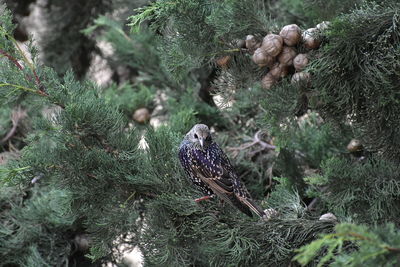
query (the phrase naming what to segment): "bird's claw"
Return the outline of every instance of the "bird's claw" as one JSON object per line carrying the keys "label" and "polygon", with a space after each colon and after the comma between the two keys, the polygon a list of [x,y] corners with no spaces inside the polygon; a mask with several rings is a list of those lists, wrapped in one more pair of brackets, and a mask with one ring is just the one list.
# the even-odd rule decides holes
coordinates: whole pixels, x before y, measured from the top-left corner
{"label": "bird's claw", "polygon": [[195,202],[198,202],[212,198],[212,196],[205,196],[195,199]]}

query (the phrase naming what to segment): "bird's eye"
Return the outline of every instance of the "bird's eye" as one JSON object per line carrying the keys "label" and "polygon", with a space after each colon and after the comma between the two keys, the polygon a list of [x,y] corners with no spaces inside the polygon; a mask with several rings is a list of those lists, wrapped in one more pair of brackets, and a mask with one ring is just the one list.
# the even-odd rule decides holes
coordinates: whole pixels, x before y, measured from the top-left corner
{"label": "bird's eye", "polygon": [[211,141],[211,136],[209,134],[206,139],[206,141]]}
{"label": "bird's eye", "polygon": [[198,139],[198,135],[196,134],[194,134],[194,136],[197,140]]}

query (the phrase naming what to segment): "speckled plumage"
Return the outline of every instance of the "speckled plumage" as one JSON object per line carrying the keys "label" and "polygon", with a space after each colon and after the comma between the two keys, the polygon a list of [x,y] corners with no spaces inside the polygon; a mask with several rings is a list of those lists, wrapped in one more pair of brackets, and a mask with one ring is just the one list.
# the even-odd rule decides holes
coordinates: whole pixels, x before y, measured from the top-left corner
{"label": "speckled plumage", "polygon": [[192,182],[202,193],[208,196],[212,196],[217,195],[249,216],[252,216],[251,210],[261,217],[264,215],[263,210],[255,204],[251,198],[249,193],[236,174],[228,158],[218,145],[212,139],[208,127],[203,124],[196,124],[186,135],[179,148],[179,156],[181,164]]}

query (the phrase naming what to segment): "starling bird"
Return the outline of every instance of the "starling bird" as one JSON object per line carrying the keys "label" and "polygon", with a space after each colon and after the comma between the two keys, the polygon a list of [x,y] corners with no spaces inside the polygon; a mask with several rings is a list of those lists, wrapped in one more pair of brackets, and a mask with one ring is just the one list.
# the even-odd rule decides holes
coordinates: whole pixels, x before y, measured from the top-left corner
{"label": "starling bird", "polygon": [[205,196],[196,200],[197,201],[210,198],[216,195],[229,203],[252,218],[251,210],[261,217],[265,215],[264,211],[252,200],[249,193],[236,174],[228,158],[218,145],[212,139],[208,126],[203,124],[196,124],[186,135],[180,145],[179,152],[179,156],[181,164],[193,183]]}

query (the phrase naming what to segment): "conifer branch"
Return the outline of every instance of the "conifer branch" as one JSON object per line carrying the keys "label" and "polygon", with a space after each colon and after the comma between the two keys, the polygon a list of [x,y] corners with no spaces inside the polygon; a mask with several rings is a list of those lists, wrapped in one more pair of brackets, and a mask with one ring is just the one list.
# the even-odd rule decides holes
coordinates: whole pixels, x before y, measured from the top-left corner
{"label": "conifer branch", "polygon": [[37,90],[23,86],[14,84],[6,83],[0,83],[0,87],[9,86],[13,87],[19,90],[26,91],[24,92],[29,92],[41,95],[44,95],[38,90]]}
{"label": "conifer branch", "polygon": [[212,53],[210,53],[206,55],[207,57],[212,56],[220,55],[221,54],[232,53],[237,52],[248,51],[248,49],[240,48],[231,48],[233,49],[228,49]]}
{"label": "conifer branch", "polygon": [[1,48],[0,50],[0,54],[4,55],[6,57],[11,61],[21,70],[23,70],[23,68],[16,59],[3,50]]}
{"label": "conifer branch", "polygon": [[[251,60],[245,48],[236,48],[233,41],[248,34],[263,35],[271,32],[272,25],[288,23],[285,7],[280,4],[276,13],[272,2],[266,6],[265,1],[227,1],[159,0],[137,12],[131,19],[132,30],[139,30],[142,22],[148,20],[150,31],[125,34],[120,24],[98,19],[95,24],[106,26],[106,37],[117,53],[109,59],[126,60],[127,64],[141,74],[146,72],[146,84],[157,84],[154,90],[163,89],[169,101],[159,101],[171,123],[156,130],[146,129],[147,152],[135,151],[141,135],[140,131],[126,131],[126,120],[116,108],[120,101],[113,101],[117,90],[110,88],[111,102],[104,101],[90,85],[76,81],[70,72],[62,80],[51,70],[41,67],[13,41],[12,33],[2,34],[5,45],[0,52],[5,69],[2,87],[13,96],[19,91],[38,95],[64,109],[57,118],[57,127],[52,122],[40,121],[27,143],[17,166],[33,166],[1,172],[2,180],[21,184],[29,180],[33,183],[45,175],[46,181],[29,189],[33,192],[24,198],[23,205],[10,207],[13,223],[10,228],[0,229],[5,246],[1,248],[0,257],[10,261],[4,264],[24,263],[27,258],[38,265],[52,264],[61,257],[72,260],[65,232],[70,233],[81,227],[91,235],[90,254],[92,259],[108,260],[120,236],[132,234],[131,244],[139,244],[147,265],[184,266],[235,266],[288,265],[296,249],[318,238],[320,233],[331,233],[337,222],[308,219],[324,208],[341,218],[352,218],[358,223],[378,223],[380,227],[373,232],[356,228],[344,228],[336,234],[327,235],[303,255],[313,265],[330,263],[337,259],[353,261],[367,260],[372,262],[363,266],[378,266],[373,261],[392,259],[398,255],[398,224],[383,230],[380,223],[398,220],[399,182],[399,165],[374,156],[363,162],[340,160],[349,133],[324,128],[314,121],[300,128],[294,115],[298,108],[299,90],[282,80],[267,92],[254,84],[264,73]],[[383,144],[396,139],[397,117],[386,116],[397,113],[393,79],[397,82],[398,73],[391,72],[398,64],[398,54],[386,41],[398,40],[398,16],[393,17],[393,37],[380,36],[386,26],[384,13],[363,8],[358,14],[351,13],[347,22],[340,17],[333,21],[327,46],[317,52],[319,56],[309,65],[318,88],[321,104],[336,122],[350,114],[360,118],[357,130],[365,131],[365,118],[378,129],[393,133],[372,141]],[[216,136],[231,146],[239,136],[250,136],[236,147],[229,147],[234,153],[243,150],[255,158],[237,157],[237,166],[249,185],[249,190],[261,197],[266,179],[270,178],[268,205],[280,212],[274,220],[257,222],[241,217],[228,207],[222,209],[215,200],[202,205],[194,203],[194,191],[186,184],[176,156],[180,134],[199,120],[216,127]],[[197,88],[198,81],[192,80],[199,68],[210,63],[214,55],[233,53],[228,67],[210,78],[219,80],[217,89],[225,89],[232,99],[232,109],[221,110],[194,100],[192,91],[181,88]],[[147,89],[123,99],[134,99],[150,109],[153,98],[152,89]],[[314,170],[319,176],[303,187],[305,170]],[[275,149],[269,137],[275,137],[281,149],[280,158],[266,151]],[[172,71],[185,84],[176,87],[165,70]],[[0,206],[14,201],[0,191]],[[304,207],[305,196],[315,198],[308,207]],[[26,254],[22,247],[28,241],[32,248]],[[392,142],[392,152],[398,154],[398,144]],[[16,98],[21,101],[28,106],[31,98]],[[13,128],[6,136],[14,135],[17,127],[13,121]],[[257,129],[267,129],[271,135],[265,136]],[[343,106],[356,108],[363,107],[350,112]],[[8,26],[3,29],[12,29],[10,14]],[[11,181],[13,176],[21,177],[20,181]],[[43,49],[50,54],[54,46]],[[127,114],[135,110],[130,103]],[[8,219],[8,205],[3,217]],[[279,175],[280,179],[272,180],[273,175]],[[50,255],[49,243],[54,254]],[[298,21],[306,21],[300,15]]]}
{"label": "conifer branch", "polygon": [[[39,88],[40,94],[44,95],[46,94],[41,83],[34,66],[27,57],[25,53],[22,50],[18,43],[13,36],[6,31],[2,26],[0,26],[0,30],[14,45],[17,48],[18,52],[22,58],[25,63],[29,68],[32,72],[34,76],[36,84]],[[23,70],[23,66],[19,63],[17,59],[10,55],[5,51],[1,49],[0,48],[0,53],[7,57],[10,61],[11,61],[21,70]],[[28,75],[27,79],[30,80],[30,78]]]}
{"label": "conifer branch", "polygon": [[94,134],[90,134],[90,136],[94,137],[100,144],[104,150],[108,152],[109,153],[113,153],[117,154],[118,152],[118,150],[114,148],[107,144],[106,139],[99,135],[100,134],[92,133]]}
{"label": "conifer branch", "polygon": [[391,252],[398,253],[400,253],[400,248],[392,247],[388,246],[384,246],[383,248]]}
{"label": "conifer branch", "polygon": [[391,252],[398,253],[400,253],[400,248],[392,247],[391,247],[387,245],[380,245],[377,243],[372,239],[355,232],[351,232],[347,233],[339,233],[335,235],[340,236],[348,236],[346,235],[357,238],[358,240],[362,240],[374,243],[379,246]]}
{"label": "conifer branch", "polygon": [[[35,70],[32,65],[31,69],[34,75],[36,84],[39,88],[38,90],[31,89],[27,91],[29,91],[34,92],[38,94],[43,96],[47,96],[47,94],[44,90],[39,78]],[[6,57],[12,62],[15,64],[18,69],[22,71],[24,69],[22,65],[19,63],[17,59],[10,55],[5,51],[1,49],[0,50],[0,54],[4,55]],[[19,49],[19,50],[25,58],[27,60],[24,54],[17,44],[16,45]],[[30,76],[26,76],[27,80],[30,81],[31,79],[31,77]],[[25,62],[29,65],[28,66],[31,64],[28,62]],[[10,84],[8,84],[11,86],[14,86]],[[16,87],[15,84],[14,87]]]}
{"label": "conifer branch", "polygon": [[23,60],[28,66],[31,70],[33,72],[34,72],[34,68],[33,64],[29,61],[25,54],[22,50],[18,44],[18,43],[13,36],[6,31],[2,26],[0,26],[0,30],[14,45],[17,49],[19,53],[23,59]]}

